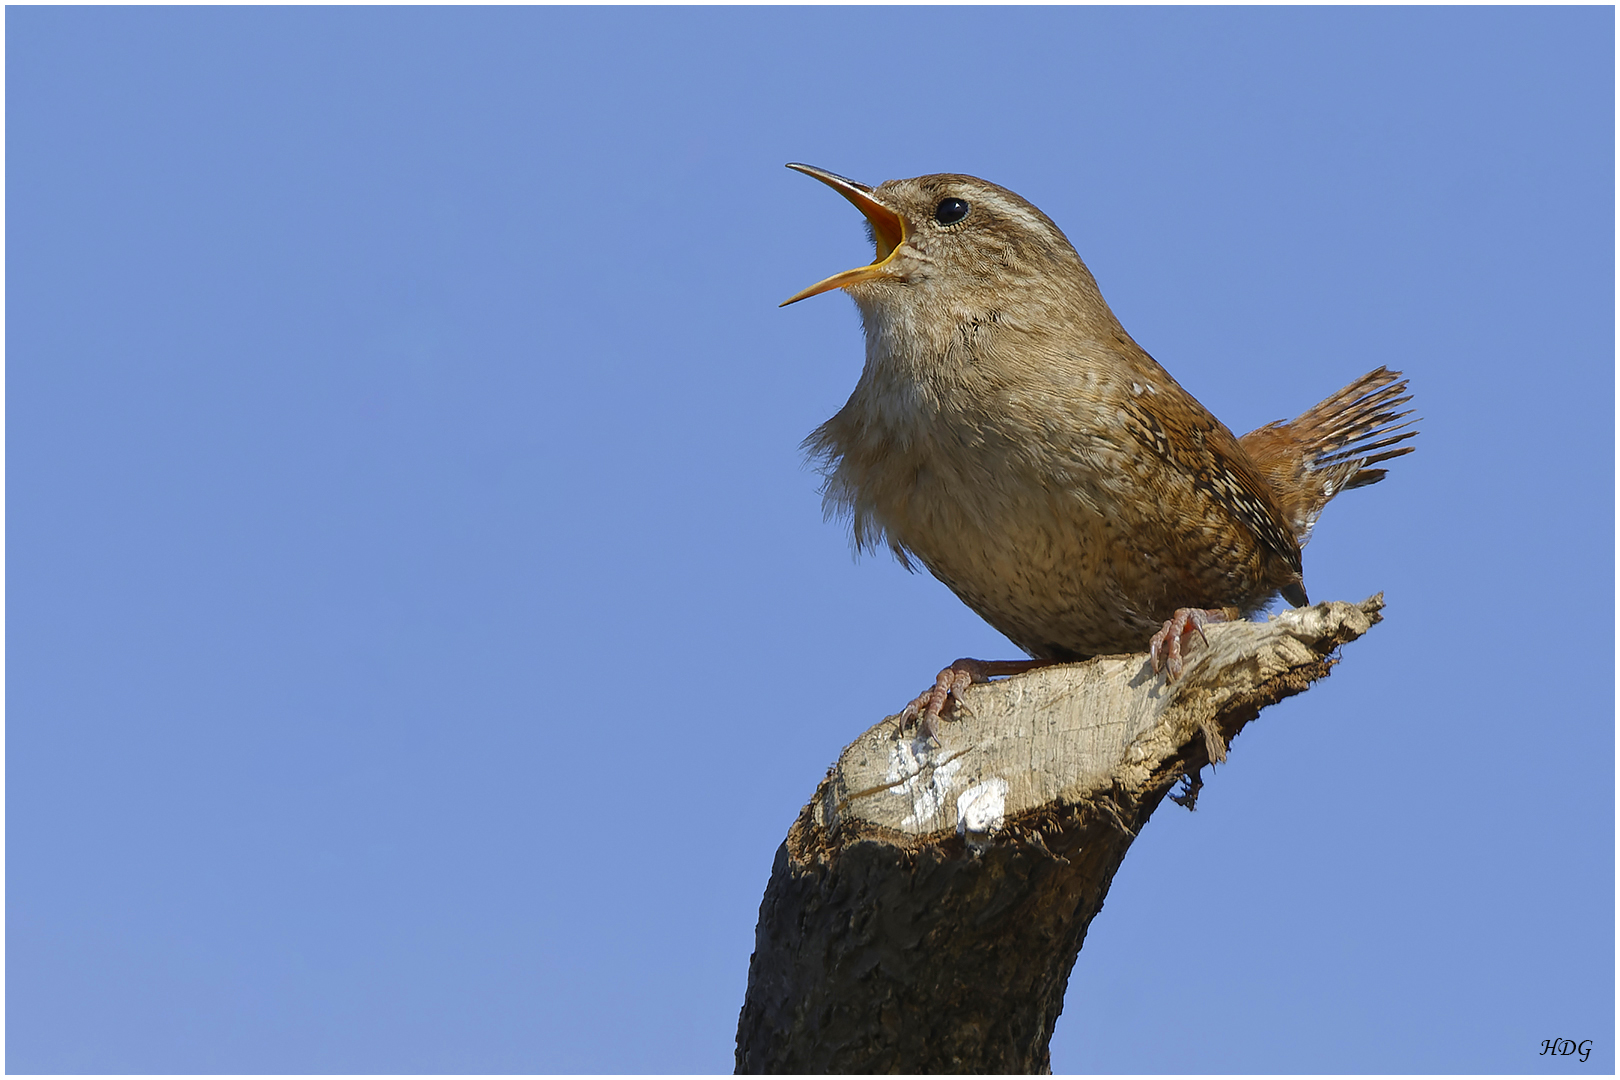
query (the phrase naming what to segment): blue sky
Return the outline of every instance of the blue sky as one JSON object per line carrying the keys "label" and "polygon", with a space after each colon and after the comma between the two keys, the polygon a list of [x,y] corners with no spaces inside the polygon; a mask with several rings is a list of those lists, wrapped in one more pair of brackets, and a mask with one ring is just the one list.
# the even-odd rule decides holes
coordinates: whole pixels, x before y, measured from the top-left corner
{"label": "blue sky", "polygon": [[[1251,725],[1190,815],[1167,803],[1141,834],[1090,931],[1052,1047],[1058,1071],[1614,1071],[1613,14],[1611,9],[11,9],[7,10],[7,1047],[10,1072],[728,1071],[759,901],[776,846],[838,750],[958,657],[1016,654],[941,585],[880,558],[853,561],[797,445],[848,396],[862,361],[857,315],[838,294],[777,310],[800,287],[869,258],[858,213],[783,162],[804,160],[868,182],[938,171],[972,172],[1019,191],[1068,232],[1132,336],[1236,431],[1295,413],[1380,363],[1408,372],[1424,419],[1418,452],[1327,509],[1304,559],[1313,600],[1388,595],[1387,621],[1347,649],[1334,676]],[[1537,1056],[1547,1038],[1594,1039],[1590,1062]]]}

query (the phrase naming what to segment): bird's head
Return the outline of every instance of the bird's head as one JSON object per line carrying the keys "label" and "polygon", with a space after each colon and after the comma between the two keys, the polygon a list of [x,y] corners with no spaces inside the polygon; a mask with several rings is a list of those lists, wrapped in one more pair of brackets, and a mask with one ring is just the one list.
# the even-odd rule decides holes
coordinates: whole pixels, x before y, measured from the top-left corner
{"label": "bird's head", "polygon": [[886,182],[873,188],[806,164],[787,166],[828,184],[862,211],[876,248],[874,262],[829,277],[792,296],[783,306],[833,289],[844,288],[864,310],[919,306],[970,312],[1033,306],[1048,311],[1056,304],[1064,307],[1102,305],[1094,280],[1061,230],[1038,209],[1013,192],[977,177],[955,174],[938,174]]}

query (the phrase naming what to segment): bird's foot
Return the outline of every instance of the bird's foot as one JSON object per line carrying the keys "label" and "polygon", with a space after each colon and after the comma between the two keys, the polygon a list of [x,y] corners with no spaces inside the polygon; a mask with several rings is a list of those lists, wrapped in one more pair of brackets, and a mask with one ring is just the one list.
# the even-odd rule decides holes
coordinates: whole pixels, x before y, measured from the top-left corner
{"label": "bird's foot", "polygon": [[1234,616],[1231,609],[1193,609],[1184,608],[1176,610],[1173,615],[1151,639],[1150,648],[1153,669],[1156,673],[1163,668],[1168,670],[1167,681],[1173,681],[1180,677],[1184,669],[1183,659],[1184,641],[1195,632],[1208,644],[1203,628],[1206,624],[1231,621]]}
{"label": "bird's foot", "polygon": [[1057,662],[1049,660],[985,661],[969,658],[960,658],[939,672],[934,685],[907,705],[900,715],[900,733],[915,722],[919,737],[938,741],[938,723],[948,705],[953,702],[960,705],[962,693],[972,684],[988,682],[991,677],[1019,674]]}

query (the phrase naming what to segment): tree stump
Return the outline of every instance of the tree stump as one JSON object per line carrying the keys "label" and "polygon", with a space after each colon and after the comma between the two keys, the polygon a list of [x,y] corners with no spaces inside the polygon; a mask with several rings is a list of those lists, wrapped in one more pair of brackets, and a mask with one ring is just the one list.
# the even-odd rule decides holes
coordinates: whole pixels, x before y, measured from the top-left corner
{"label": "tree stump", "polygon": [[1173,684],[1153,672],[1145,654],[1100,657],[972,687],[936,742],[899,734],[894,716],[869,729],[842,753],[779,847],[763,899],[737,1037],[736,1072],[1050,1072],[1049,1043],[1085,933],[1133,839],[1166,794],[1190,806],[1204,765],[1224,760],[1228,743],[1263,707],[1304,690],[1337,662],[1335,651],[1381,620],[1382,593],[1358,605],[1336,602],[1282,612],[1266,622],[1209,625],[1206,642],[1190,644],[1187,671]]}

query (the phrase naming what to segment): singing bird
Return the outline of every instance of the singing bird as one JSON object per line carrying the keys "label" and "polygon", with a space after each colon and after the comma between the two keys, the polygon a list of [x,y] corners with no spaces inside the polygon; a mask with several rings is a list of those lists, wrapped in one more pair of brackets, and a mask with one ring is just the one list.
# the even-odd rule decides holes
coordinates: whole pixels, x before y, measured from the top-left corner
{"label": "singing bird", "polygon": [[859,308],[866,339],[865,365],[848,403],[804,442],[823,470],[826,509],[850,518],[857,551],[888,547],[908,569],[918,562],[1032,659],[1015,661],[956,660],[903,714],[932,738],[943,710],[971,683],[1048,664],[1149,648],[1154,669],[1179,677],[1185,648],[1206,623],[1250,617],[1279,595],[1295,606],[1307,604],[1300,552],[1325,504],[1340,492],[1384,479],[1379,463],[1412,451],[1408,386],[1400,374],[1379,367],[1301,415],[1235,437],[1126,333],[1068,238],[1045,214],[1015,193],[976,177],[948,173],[889,181],[873,188],[809,165],[789,165],[838,191],[865,215],[875,247],[874,262],[828,277],[783,304],[842,288]]}

